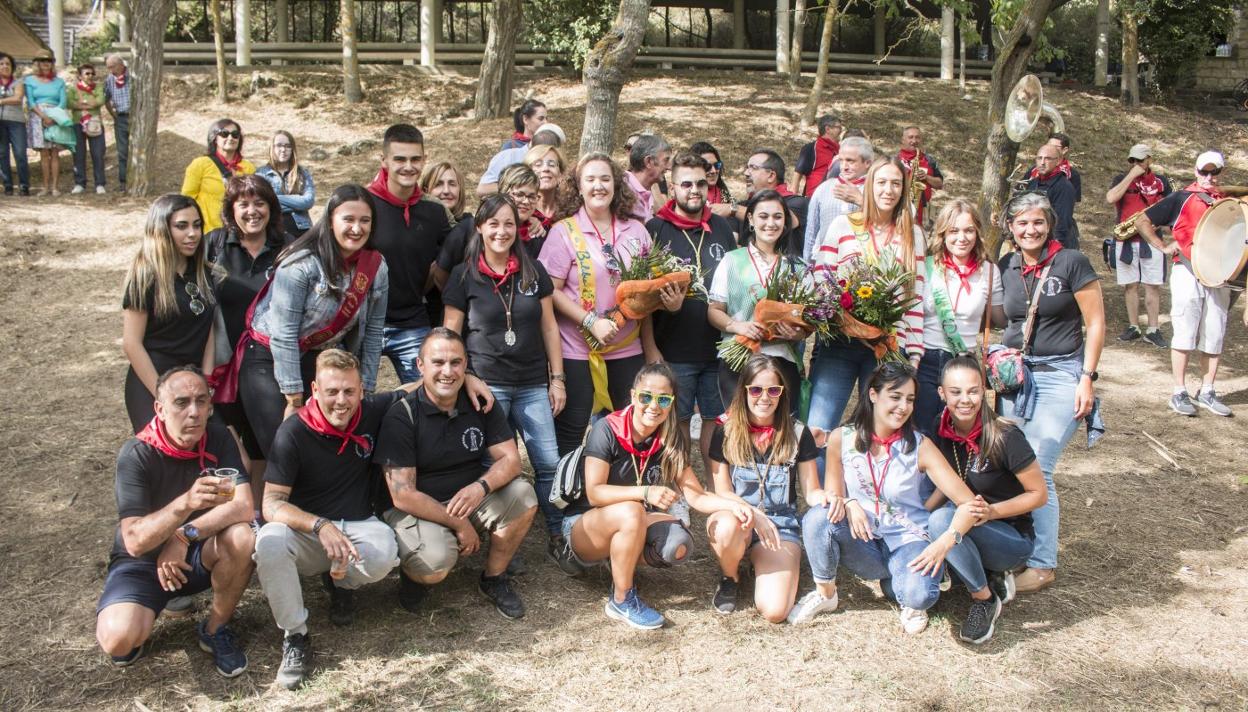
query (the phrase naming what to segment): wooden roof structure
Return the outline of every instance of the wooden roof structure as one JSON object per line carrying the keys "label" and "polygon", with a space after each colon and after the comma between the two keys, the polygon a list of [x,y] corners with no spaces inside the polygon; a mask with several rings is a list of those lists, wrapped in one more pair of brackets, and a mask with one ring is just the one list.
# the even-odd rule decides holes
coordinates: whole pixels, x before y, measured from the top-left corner
{"label": "wooden roof structure", "polygon": [[8,0],[0,0],[0,49],[12,55],[19,61],[27,61],[33,58],[38,52],[51,50],[46,43],[32,31],[20,17]]}

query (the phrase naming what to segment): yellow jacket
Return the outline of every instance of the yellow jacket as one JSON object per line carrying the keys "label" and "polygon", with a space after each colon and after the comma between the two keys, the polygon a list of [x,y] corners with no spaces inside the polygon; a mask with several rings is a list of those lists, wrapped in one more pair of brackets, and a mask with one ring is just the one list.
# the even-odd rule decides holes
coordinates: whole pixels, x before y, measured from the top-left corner
{"label": "yellow jacket", "polygon": [[[215,163],[207,156],[200,156],[192,161],[186,169],[180,193],[195,200],[201,210],[205,234],[215,229],[224,227],[221,215],[225,192],[225,181]],[[235,175],[253,174],[256,170],[255,165],[243,158]]]}

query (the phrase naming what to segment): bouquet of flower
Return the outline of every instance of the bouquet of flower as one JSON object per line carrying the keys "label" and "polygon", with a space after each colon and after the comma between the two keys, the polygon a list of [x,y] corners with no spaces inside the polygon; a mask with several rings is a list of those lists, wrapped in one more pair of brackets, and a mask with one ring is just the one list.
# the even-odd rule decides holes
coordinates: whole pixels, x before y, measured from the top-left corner
{"label": "bouquet of flower", "polygon": [[754,308],[752,319],[764,328],[763,340],[755,340],[738,334],[720,341],[717,353],[733,371],[740,371],[748,359],[761,348],[761,342],[773,339],[777,325],[785,324],[798,330],[806,336],[811,334],[830,335],[839,310],[835,296],[834,285],[826,270],[817,267],[798,270],[777,270],[767,285],[767,292]]}
{"label": "bouquet of flower", "polygon": [[[611,308],[603,316],[612,320],[622,329],[629,320],[638,320],[662,308],[661,289],[668,284],[674,285],[686,292],[686,298],[705,299],[707,295],[702,275],[698,275],[696,266],[672,253],[669,247],[652,245],[643,249],[626,264],[620,259],[621,266],[616,275],[619,281],[615,288],[617,306]],[[585,334],[588,343],[594,348],[603,347],[591,334]]]}
{"label": "bouquet of flower", "polygon": [[906,296],[908,287],[914,275],[895,259],[888,259],[886,255],[874,265],[858,260],[837,281],[838,294],[836,298],[840,309],[837,321],[838,331],[851,338],[856,338],[873,350],[877,359],[901,362],[905,360],[899,351],[896,338],[896,327],[907,311],[921,300],[918,296]]}

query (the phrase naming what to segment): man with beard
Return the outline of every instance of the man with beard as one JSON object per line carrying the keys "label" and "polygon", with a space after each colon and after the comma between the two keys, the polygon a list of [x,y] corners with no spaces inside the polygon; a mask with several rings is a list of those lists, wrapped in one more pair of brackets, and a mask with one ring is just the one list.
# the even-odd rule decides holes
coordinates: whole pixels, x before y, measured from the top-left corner
{"label": "man with beard", "polygon": [[862,137],[850,136],[840,145],[839,160],[840,172],[835,177],[825,180],[814,193],[807,209],[803,256],[806,261],[810,261],[814,247],[820,244],[823,233],[837,217],[861,210],[863,186],[866,172],[875,158],[875,152],[869,141]]}
{"label": "man with beard", "polygon": [[[1123,333],[1118,337],[1120,341],[1132,341],[1141,337],[1159,348],[1167,348],[1168,344],[1159,329],[1160,287],[1166,280],[1164,243],[1147,241],[1138,233],[1127,240],[1116,241],[1114,259],[1117,283],[1123,287],[1129,323]],[[1151,168],[1151,152],[1146,144],[1137,144],[1131,148],[1128,157],[1130,168],[1126,173],[1116,175],[1106,196],[1106,202],[1116,207],[1117,222],[1121,223],[1158,202],[1171,193],[1171,187],[1165,177],[1154,174]],[[1148,321],[1147,331],[1142,333],[1139,320],[1139,285],[1143,285]]]}
{"label": "man with beard", "polygon": [[1076,192],[1073,185],[1059,167],[1061,160],[1060,150],[1053,143],[1046,143],[1037,149],[1036,160],[1036,167],[1027,183],[1027,190],[1041,192],[1047,196],[1054,212],[1056,224],[1052,226],[1051,235],[1067,249],[1080,250],[1078,227],[1073,214],[1076,198]]}
{"label": "man with beard", "polygon": [[922,194],[919,198],[915,209],[914,224],[923,227],[925,210],[932,198],[934,191],[943,189],[943,175],[935,159],[922,151],[922,132],[918,126],[907,126],[902,132],[900,149],[898,155],[907,172],[905,178],[908,182],[917,180],[922,187]]}
{"label": "man with beard", "polygon": [[[700,430],[699,447],[708,473],[710,469],[708,452],[713,429],[709,424],[723,412],[718,386],[717,344],[721,334],[708,321],[706,299],[684,299],[682,294],[671,301],[680,305],[675,311],[661,310],[654,314],[654,336],[657,347],[676,375],[678,383],[677,413],[683,427],[689,427],[696,406],[705,426]],[[693,153],[682,153],[673,161],[671,187],[674,197],[646,224],[655,246],[665,246],[697,269],[695,277],[708,290],[712,277],[724,255],[737,247],[728,221],[712,213],[706,199],[708,189],[707,172],[711,165],[703,158]]]}
{"label": "man with beard", "polygon": [[409,124],[395,124],[384,133],[380,171],[367,188],[375,198],[375,219],[373,227],[373,246],[382,253],[389,268],[389,289],[382,351],[390,360],[401,382],[410,383],[420,376],[414,365],[422,342],[433,324],[426,297],[433,284],[431,267],[449,230],[447,211],[441,203],[433,199],[423,200],[418,182],[425,159],[423,136],[419,129]]}

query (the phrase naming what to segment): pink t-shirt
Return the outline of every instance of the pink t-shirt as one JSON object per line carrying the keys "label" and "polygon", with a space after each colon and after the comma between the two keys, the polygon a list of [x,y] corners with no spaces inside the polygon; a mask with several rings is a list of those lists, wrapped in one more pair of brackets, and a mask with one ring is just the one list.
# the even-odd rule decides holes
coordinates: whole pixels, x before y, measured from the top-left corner
{"label": "pink t-shirt", "polygon": [[644,225],[653,217],[653,195],[650,186],[643,186],[638,178],[631,172],[625,170],[624,175],[625,181],[636,196],[633,212],[634,216]]}
{"label": "pink t-shirt", "polygon": [[[538,258],[551,278],[566,280],[562,292],[577,303],[581,303],[579,266],[569,231],[562,221],[552,226]],[[601,314],[617,304],[614,287],[597,232],[583,207],[573,216],[585,236],[594,275],[596,311]],[[634,254],[650,246],[651,239],[643,224],[635,220],[621,220],[617,218],[614,222],[614,254],[627,265]],[[589,348],[578,325],[556,311],[564,358],[582,360],[589,359]],[[643,352],[639,336],[627,345],[602,356],[608,360],[638,355]],[[618,333],[614,344],[626,339],[639,328],[638,323],[629,321]],[[601,235],[605,241],[612,242],[612,235],[608,232]]]}

